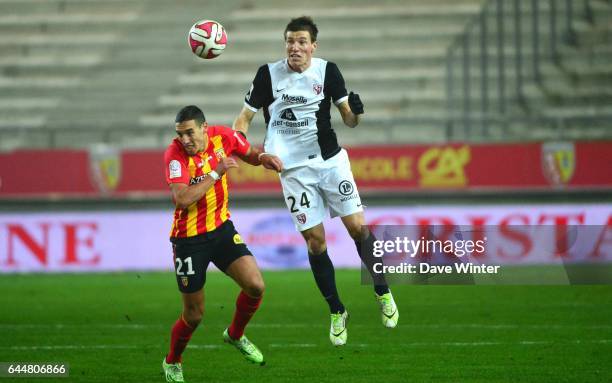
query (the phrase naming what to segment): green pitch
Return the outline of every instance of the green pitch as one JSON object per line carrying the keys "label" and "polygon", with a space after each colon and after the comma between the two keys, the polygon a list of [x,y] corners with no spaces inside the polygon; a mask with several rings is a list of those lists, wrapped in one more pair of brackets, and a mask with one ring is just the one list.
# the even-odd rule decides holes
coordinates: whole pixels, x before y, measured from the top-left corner
{"label": "green pitch", "polygon": [[[359,271],[338,270],[337,275],[341,295],[351,314],[348,345],[342,348],[331,347],[328,338],[329,315],[308,271],[266,272],[267,291],[261,308],[246,333],[263,351],[268,364],[263,367],[248,364],[234,348],[222,343],[222,332],[231,320],[237,287],[221,273],[208,273],[205,317],[184,356],[185,379],[189,382],[577,382],[612,382],[612,286],[394,286],[393,290],[401,313],[399,327],[391,330],[382,327],[371,287],[359,285]],[[4,275],[0,277],[0,362],[64,362],[70,364],[70,377],[59,379],[18,379],[0,378],[0,383],[12,381],[71,382],[162,382],[161,361],[168,348],[170,327],[179,315],[180,301],[172,273],[133,273],[121,274],[65,275]]]}

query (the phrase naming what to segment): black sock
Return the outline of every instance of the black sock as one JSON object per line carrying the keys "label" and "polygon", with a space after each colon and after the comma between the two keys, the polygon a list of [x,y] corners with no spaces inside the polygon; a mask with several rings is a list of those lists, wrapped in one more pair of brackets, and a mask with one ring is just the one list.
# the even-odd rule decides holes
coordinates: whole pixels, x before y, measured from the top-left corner
{"label": "black sock", "polygon": [[319,255],[314,255],[309,253],[309,258],[311,269],[317,285],[321,293],[327,302],[331,313],[342,313],[346,310],[341,302],[336,288],[334,267],[327,253],[327,249]]}
{"label": "black sock", "polygon": [[373,254],[375,237],[372,233],[368,233],[368,237],[364,240],[355,242],[357,249],[359,255],[366,268],[372,277],[376,294],[380,296],[389,292],[389,288],[384,276],[384,274],[375,273],[373,269],[374,264],[378,262],[382,262],[382,258],[375,258]]}

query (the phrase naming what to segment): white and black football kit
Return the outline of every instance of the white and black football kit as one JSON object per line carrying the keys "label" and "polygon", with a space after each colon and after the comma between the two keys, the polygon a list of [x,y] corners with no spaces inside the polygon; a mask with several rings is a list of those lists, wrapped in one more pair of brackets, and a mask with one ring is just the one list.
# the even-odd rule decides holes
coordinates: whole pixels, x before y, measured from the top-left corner
{"label": "white and black football kit", "polygon": [[282,160],[284,169],[280,176],[286,202],[298,231],[302,231],[322,223],[328,206],[331,217],[346,216],[363,210],[346,151],[338,145],[336,135],[331,126],[331,117],[330,112],[331,102],[338,106],[348,98],[343,78],[336,64],[317,58],[312,58],[310,67],[300,74],[292,70],[285,59],[261,66],[258,71],[250,89],[245,98],[245,106],[256,113],[262,107],[267,128],[264,144],[265,151],[276,155]]}

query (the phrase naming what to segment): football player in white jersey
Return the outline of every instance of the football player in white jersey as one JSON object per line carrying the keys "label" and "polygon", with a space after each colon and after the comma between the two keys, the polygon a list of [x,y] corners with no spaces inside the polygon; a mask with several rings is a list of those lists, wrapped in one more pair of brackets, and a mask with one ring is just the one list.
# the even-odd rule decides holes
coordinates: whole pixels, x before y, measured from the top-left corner
{"label": "football player in white jersey", "polygon": [[303,16],[291,20],[284,31],[287,58],[260,67],[250,89],[245,98],[244,107],[234,122],[233,129],[246,135],[252,120],[258,110],[262,107],[267,128],[263,156],[269,153],[281,158],[283,165],[280,177],[286,203],[296,227],[302,234],[307,244],[310,264],[317,286],[329,306],[331,314],[330,339],[335,346],[344,345],[347,339],[346,325],[348,314],[337,292],[334,268],[327,252],[323,220],[328,209],[331,217],[340,217],[349,234],[355,241],[358,253],[374,280],[375,296],[381,307],[383,326],[396,327],[399,315],[396,305],[384,277],[373,272],[373,243],[375,239],[366,226],[361,202],[351,170],[347,152],[338,145],[336,135],[331,126],[330,107],[332,102],[338,109],[345,125],[351,128],[357,126],[364,111],[363,105],[358,95],[353,93],[347,94],[343,77],[335,63],[312,57],[317,48],[317,37],[318,29],[310,17]]}

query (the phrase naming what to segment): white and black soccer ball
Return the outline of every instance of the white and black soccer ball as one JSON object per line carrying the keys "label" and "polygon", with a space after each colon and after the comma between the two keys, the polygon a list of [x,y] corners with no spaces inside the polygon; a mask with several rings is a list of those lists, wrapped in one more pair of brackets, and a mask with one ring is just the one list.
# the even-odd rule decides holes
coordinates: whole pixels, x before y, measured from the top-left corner
{"label": "white and black soccer ball", "polygon": [[204,59],[211,59],[219,56],[226,47],[228,38],[224,27],[219,23],[213,20],[199,20],[190,29],[188,35],[188,42],[193,53],[197,56]]}

